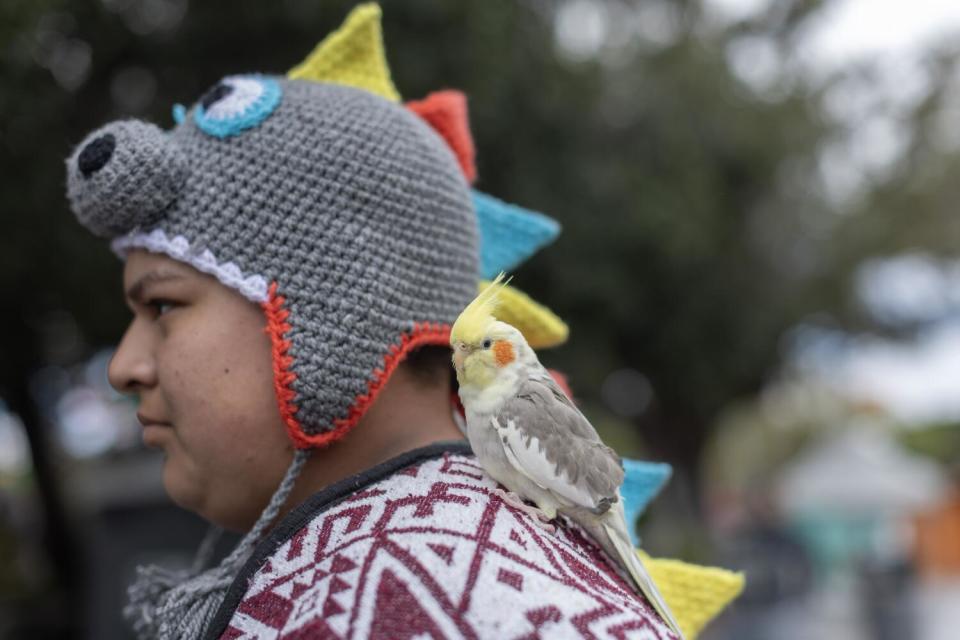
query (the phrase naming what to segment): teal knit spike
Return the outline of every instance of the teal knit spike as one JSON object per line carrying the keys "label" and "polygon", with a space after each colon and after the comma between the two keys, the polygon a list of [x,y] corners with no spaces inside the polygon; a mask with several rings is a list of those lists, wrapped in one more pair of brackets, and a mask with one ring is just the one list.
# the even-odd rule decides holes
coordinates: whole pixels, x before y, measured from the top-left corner
{"label": "teal knit spike", "polygon": [[635,530],[637,520],[652,500],[660,491],[672,474],[672,467],[665,463],[648,462],[622,458],[625,475],[621,490],[628,527],[634,546],[639,546],[639,539]]}
{"label": "teal knit spike", "polygon": [[506,203],[493,197],[475,190],[472,192],[481,238],[481,276],[485,279],[492,279],[501,271],[508,272],[535,253],[538,249],[554,240],[560,232],[560,226],[557,222],[545,215]]}

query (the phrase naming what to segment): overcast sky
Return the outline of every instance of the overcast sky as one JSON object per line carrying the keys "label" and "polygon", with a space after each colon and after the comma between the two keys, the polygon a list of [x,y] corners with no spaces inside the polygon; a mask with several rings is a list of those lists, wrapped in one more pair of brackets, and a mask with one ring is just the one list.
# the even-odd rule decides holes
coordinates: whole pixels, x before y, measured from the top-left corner
{"label": "overcast sky", "polygon": [[[833,0],[822,13],[809,42],[811,55],[823,66],[842,64],[857,56],[877,54],[892,55],[915,52],[933,40],[956,33],[960,27],[960,2],[952,0]],[[768,4],[770,0],[708,0],[718,13],[734,18],[747,16]]]}

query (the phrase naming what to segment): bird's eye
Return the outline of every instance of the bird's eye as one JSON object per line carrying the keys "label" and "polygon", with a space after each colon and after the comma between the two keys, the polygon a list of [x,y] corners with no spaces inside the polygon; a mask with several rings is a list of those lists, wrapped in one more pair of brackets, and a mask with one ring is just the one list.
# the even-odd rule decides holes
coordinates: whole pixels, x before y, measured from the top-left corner
{"label": "bird's eye", "polygon": [[488,349],[492,346],[492,342],[490,338],[486,339],[482,342],[482,346],[484,349]]}
{"label": "bird's eye", "polygon": [[194,112],[194,119],[198,127],[209,135],[221,138],[238,134],[244,130],[254,127],[267,118],[279,104],[281,97],[281,90],[279,84],[270,78],[259,76],[232,76],[223,79],[202,96]]}

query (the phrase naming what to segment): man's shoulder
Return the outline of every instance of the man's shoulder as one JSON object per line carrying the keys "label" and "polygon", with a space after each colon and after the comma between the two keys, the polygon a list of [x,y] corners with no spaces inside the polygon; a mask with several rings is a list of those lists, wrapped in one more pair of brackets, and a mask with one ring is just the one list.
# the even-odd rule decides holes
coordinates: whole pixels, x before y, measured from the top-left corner
{"label": "man's shoulder", "polygon": [[626,637],[632,629],[647,631],[647,637],[669,637],[661,622],[604,559],[600,551],[574,527],[561,526],[553,535],[542,530],[524,514],[508,506],[493,491],[496,487],[467,450],[452,448],[399,465],[326,502],[320,500],[271,548],[250,566],[242,596],[233,610],[222,638],[288,637],[387,638],[415,636],[505,638],[541,633],[548,637]]}

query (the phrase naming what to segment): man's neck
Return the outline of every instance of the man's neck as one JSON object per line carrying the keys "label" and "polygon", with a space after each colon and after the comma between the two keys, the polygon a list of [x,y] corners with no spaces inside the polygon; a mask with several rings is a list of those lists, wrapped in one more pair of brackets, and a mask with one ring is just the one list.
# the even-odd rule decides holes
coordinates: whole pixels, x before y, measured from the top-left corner
{"label": "man's neck", "polygon": [[344,438],[323,449],[315,450],[304,467],[280,514],[280,518],[311,495],[335,482],[358,473],[407,451],[441,441],[457,440],[465,438],[454,420],[450,389],[445,385],[428,385],[414,377],[402,364],[383,387],[373,404],[362,418]]}

